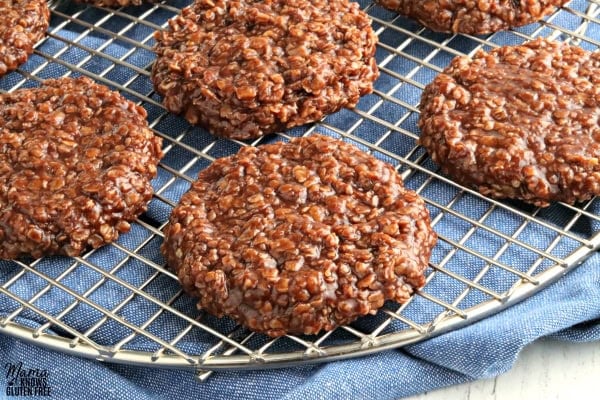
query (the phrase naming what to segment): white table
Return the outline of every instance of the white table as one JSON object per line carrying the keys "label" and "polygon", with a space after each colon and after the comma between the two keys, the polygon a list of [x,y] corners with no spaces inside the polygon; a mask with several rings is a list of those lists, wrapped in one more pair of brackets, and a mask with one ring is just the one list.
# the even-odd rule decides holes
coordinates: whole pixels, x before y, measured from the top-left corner
{"label": "white table", "polygon": [[410,400],[427,400],[470,399],[477,400],[482,399],[489,400],[543,400],[600,399],[600,342],[584,343],[568,343],[551,340],[539,340],[524,349],[513,368],[508,372],[495,378],[445,388],[408,398]]}

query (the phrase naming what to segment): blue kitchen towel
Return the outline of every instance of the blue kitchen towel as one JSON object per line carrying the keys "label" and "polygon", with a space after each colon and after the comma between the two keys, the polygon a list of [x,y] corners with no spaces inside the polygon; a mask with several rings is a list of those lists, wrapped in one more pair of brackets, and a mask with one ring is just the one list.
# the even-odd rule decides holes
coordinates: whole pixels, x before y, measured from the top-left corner
{"label": "blue kitchen towel", "polygon": [[[596,254],[585,263],[550,287],[507,310],[469,326],[399,350],[392,350],[365,357],[323,364],[286,369],[245,372],[217,372],[204,383],[196,383],[191,372],[164,370],[102,363],[78,358],[47,350],[0,335],[0,358],[2,364],[22,362],[25,367],[48,370],[48,383],[53,399],[179,399],[184,398],[211,399],[396,399],[446,386],[495,376],[509,370],[523,347],[541,337],[553,336],[563,340],[582,341],[600,340],[600,255]],[[0,389],[4,392],[7,385],[5,371],[0,376]]]}
{"label": "blue kitchen towel", "polygon": [[[220,331],[231,332],[235,324],[197,313],[192,299],[178,295],[179,288],[171,274],[152,267],[164,265],[155,231],[166,221],[173,205],[211,158],[233,154],[241,144],[213,137],[202,129],[190,127],[182,119],[164,113],[147,74],[152,61],[153,31],[190,0],[171,0],[166,7],[149,5],[109,11],[62,0],[53,13],[49,36],[20,70],[0,78],[0,89],[36,86],[42,78],[86,74],[114,87],[147,109],[152,127],[164,137],[166,154],[154,184],[157,194],[146,212],[116,244],[92,252],[78,264],[66,257],[46,257],[24,273],[20,265],[0,260],[0,317],[34,329],[44,326],[44,332],[68,337],[73,336],[31,310],[21,310],[16,297],[90,336],[91,341],[110,348],[128,336],[122,349],[153,352],[161,348],[158,343],[105,316],[102,310],[109,310],[132,326],[143,326],[150,334],[171,342],[188,323],[129,289],[138,288],[151,297]],[[217,372],[204,383],[196,383],[191,372],[117,365],[73,357],[0,335],[0,398],[11,392],[19,367],[37,369],[38,387],[50,390],[53,398],[110,398],[289,399],[334,399],[343,398],[394,399],[466,381],[495,376],[509,369],[524,346],[547,335],[570,341],[600,340],[600,255],[595,255],[547,289],[500,313],[466,327],[417,344],[356,359],[286,369],[245,372]],[[476,280],[484,290],[473,290],[457,305],[463,310],[490,298],[486,290],[502,294],[539,260],[536,273],[554,265],[550,257],[563,258],[581,245],[575,238],[589,238],[600,229],[597,219],[560,205],[537,211],[520,204],[523,214],[515,214],[450,185],[417,168],[407,171],[409,162],[431,171],[436,169],[414,145],[417,113],[411,111],[418,102],[421,89],[457,53],[468,53],[480,44],[479,39],[433,33],[408,20],[361,0],[361,5],[369,10],[381,43],[375,55],[383,73],[375,85],[378,94],[363,97],[357,109],[370,115],[369,119],[347,109],[326,118],[317,130],[337,137],[342,130],[358,140],[353,142],[367,150],[377,144],[374,154],[406,171],[406,184],[426,197],[440,239],[431,261],[466,280],[474,280],[481,270],[488,271]],[[509,33],[499,33],[487,39],[496,45],[520,43],[528,36],[554,36],[553,24],[571,32],[578,26],[589,2],[574,0],[544,27],[534,24]],[[423,292],[450,303],[467,287],[447,274],[430,270],[430,280]],[[418,296],[402,313],[417,323],[428,323],[442,308]],[[195,329],[178,341],[177,348],[190,354],[200,354],[214,343],[214,338]],[[599,25],[591,23],[585,33],[594,40],[579,45],[594,50],[600,38]],[[377,316],[362,318],[352,326],[367,333],[380,322]],[[590,203],[585,211],[596,216],[600,213],[600,200]],[[288,131],[291,136],[305,134],[309,126]],[[544,224],[524,221],[532,211]],[[406,328],[397,320],[385,328],[390,330]],[[567,227],[573,238],[562,235],[560,227]],[[83,295],[89,302],[76,301],[76,295]],[[479,229],[466,219],[478,221]],[[56,282],[48,289],[48,278]],[[276,139],[268,136],[259,143]],[[439,52],[431,43],[441,44]],[[453,212],[442,211],[441,204]],[[463,218],[452,217],[455,211]]]}

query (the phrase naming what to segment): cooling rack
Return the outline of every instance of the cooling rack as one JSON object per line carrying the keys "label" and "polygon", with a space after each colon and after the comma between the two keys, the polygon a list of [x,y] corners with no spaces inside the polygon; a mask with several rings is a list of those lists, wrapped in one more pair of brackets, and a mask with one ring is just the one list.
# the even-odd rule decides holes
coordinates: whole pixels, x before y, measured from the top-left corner
{"label": "cooling rack", "polygon": [[[202,380],[215,370],[281,367],[357,356],[410,344],[465,325],[492,314],[527,297],[563,276],[600,246],[600,220],[597,199],[573,206],[560,203],[542,210],[516,202],[490,200],[445,178],[416,143],[419,96],[424,86],[455,56],[507,44],[516,44],[538,36],[552,37],[595,51],[600,44],[599,1],[573,1],[540,23],[483,37],[440,34],[425,29],[414,22],[365,1],[359,2],[371,17],[380,42],[376,54],[381,73],[373,94],[363,97],[355,110],[344,110],[313,124],[247,143],[216,138],[164,111],[148,77],[152,62],[153,31],[166,27],[166,22],[191,0],[177,0],[111,10],[62,0],[52,4],[52,19],[47,38],[40,42],[30,60],[18,70],[0,79],[0,90],[9,91],[38,85],[43,79],[69,75],[86,75],[115,89],[147,109],[150,126],[164,141],[165,155],[154,183],[155,194],[147,210],[117,242],[76,258],[53,257],[24,261],[0,261],[0,332],[55,350],[102,361],[160,367],[194,369]],[[199,172],[216,158],[235,153],[241,146],[256,145],[311,133],[316,131],[344,139],[394,165],[404,177],[406,185],[425,198],[439,239],[427,271],[427,285],[404,306],[390,302],[378,313],[319,336],[288,336],[276,339],[249,332],[227,319],[216,319],[195,309],[195,301],[181,292],[175,275],[167,269],[159,250],[164,226],[171,210]]]}

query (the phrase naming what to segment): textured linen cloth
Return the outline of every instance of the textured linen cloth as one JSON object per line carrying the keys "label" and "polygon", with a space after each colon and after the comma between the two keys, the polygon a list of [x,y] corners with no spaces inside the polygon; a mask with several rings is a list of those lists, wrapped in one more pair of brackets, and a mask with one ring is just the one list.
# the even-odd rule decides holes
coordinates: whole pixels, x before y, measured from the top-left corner
{"label": "textured linen cloth", "polygon": [[[523,347],[543,336],[570,341],[600,340],[600,255],[594,254],[583,264],[543,291],[504,311],[473,324],[414,345],[349,360],[284,369],[243,372],[217,372],[202,384],[195,381],[192,372],[110,364],[74,357],[0,335],[0,398],[5,397],[10,378],[6,366],[16,364],[48,371],[47,383],[53,398],[131,399],[179,398],[218,399],[395,399],[445,386],[495,376],[509,370]],[[160,26],[173,14],[161,9],[150,11],[151,5],[130,8],[114,13],[63,1],[52,16],[51,35],[38,49],[39,53],[55,56],[59,63],[35,54],[22,69],[40,78],[56,77],[70,72],[100,74],[104,80],[126,86],[132,92],[123,92],[136,101],[135,91],[158,101],[147,76],[138,74],[152,63],[152,25],[132,22],[118,13],[131,13]],[[102,284],[100,271],[81,265],[61,277],[72,261],[66,257],[47,257],[34,267],[76,293],[90,292],[87,298],[111,311],[132,293],[111,280]],[[124,261],[112,275],[138,288],[156,271],[115,247],[107,246],[90,255],[89,262],[107,270]],[[160,242],[156,238],[144,243],[153,234],[138,224],[132,224],[132,231],[118,239],[120,248],[135,251],[159,265],[164,264],[159,251]],[[388,70],[425,84],[436,72],[419,67],[409,58],[391,57],[385,46],[378,47],[377,61]],[[383,27],[375,20],[381,42],[419,60],[430,55],[432,46]],[[325,119],[326,124],[345,130],[358,125],[353,135],[372,143],[380,137],[383,125],[365,121],[358,124],[358,113],[342,111]],[[393,23],[460,52],[469,52],[479,43],[472,39],[423,31],[415,22],[400,18]],[[163,163],[192,177],[209,163],[177,145],[166,153]],[[410,104],[417,104],[420,92],[417,86],[402,83],[384,71],[375,88]],[[60,317],[62,321],[84,333],[100,321],[104,314],[84,303]],[[136,295],[116,313],[132,324],[141,326],[158,307]],[[175,202],[190,185],[162,168],[154,184],[162,198]],[[73,303],[74,297],[55,287],[32,303],[54,317]],[[506,244],[496,236],[477,229],[464,245],[491,258]],[[466,287],[438,272],[424,291],[450,302]],[[510,245],[497,261],[524,273],[538,256],[520,246]],[[444,267],[471,280],[482,269],[482,260],[459,251]],[[482,223],[507,235],[513,235],[523,221],[498,207]],[[536,248],[549,249],[557,234],[532,223],[516,237]],[[21,299],[29,299],[48,284],[30,271],[7,289]],[[146,329],[157,336],[173,338],[187,324],[165,312]],[[514,283],[515,275],[493,266],[478,283],[500,294]],[[90,336],[96,342],[109,347],[132,332],[119,324],[108,322]],[[171,278],[160,276],[142,289],[165,303],[179,290]],[[443,237],[458,241],[472,226],[461,220],[444,217],[434,228]],[[479,219],[490,205],[464,194],[452,207],[469,218]],[[427,322],[440,311],[418,298],[402,313],[417,322]],[[414,147],[414,139],[396,134],[379,143],[379,147],[401,156]],[[157,227],[167,219],[171,206],[155,198],[142,220]],[[444,205],[457,193],[450,185],[433,182],[421,194]],[[180,119],[168,115],[153,126],[173,139],[189,127]],[[564,227],[575,212],[559,206],[540,211],[538,217]],[[191,354],[200,354],[213,342],[199,334],[183,338],[177,346]],[[405,110],[395,102],[386,102],[373,112],[373,116],[393,124]],[[200,150],[214,141],[208,133],[193,128],[179,141]],[[571,228],[572,233],[586,237],[600,230],[599,223],[582,217]],[[206,153],[217,158],[235,152],[239,145],[226,140],[217,140]],[[572,30],[578,26],[581,17],[563,10],[550,23]],[[547,251],[557,257],[567,256],[578,244],[564,237]],[[0,261],[0,285],[5,283],[22,271],[18,264]],[[14,322],[34,328],[47,321],[32,311],[21,312]],[[151,352],[156,350],[156,343],[138,337],[123,348]],[[20,304],[0,293],[0,317],[11,315]],[[194,300],[182,295],[171,306],[193,316],[195,312]],[[10,89],[23,80],[23,75],[14,72],[0,79],[0,89]],[[490,39],[497,44],[512,44],[523,40],[517,34],[499,33]],[[474,290],[459,304],[463,309],[487,299],[481,291]],[[552,36],[552,26],[538,30],[535,24],[517,30],[530,35]],[[427,61],[441,68],[454,56],[451,52],[441,52]],[[431,259],[438,264],[452,247],[441,240]],[[378,322],[375,316],[358,320],[354,325],[366,331]],[[378,96],[366,96],[358,107],[364,111],[378,104]],[[368,11],[375,19],[389,20],[391,13],[376,7]],[[145,104],[151,122],[164,112],[157,105]],[[401,124],[399,128],[417,133],[415,115]],[[416,189],[427,175],[416,173],[405,184]],[[209,321],[223,332],[231,328],[231,320]],[[568,7],[585,13],[587,1],[575,0]],[[600,40],[598,25],[592,23],[585,34]],[[124,60],[131,67],[113,64],[105,55]],[[599,215],[600,204],[597,200],[586,211]],[[187,0],[174,0],[168,4],[180,8]],[[36,80],[27,78],[22,87],[36,86]],[[70,335],[53,327],[48,332],[64,336]],[[305,127],[289,131],[292,136],[304,133]],[[70,14],[88,25],[70,21]],[[552,264],[547,260],[540,265],[541,270]],[[398,165],[398,160],[376,155]],[[132,43],[142,41],[146,47],[140,48]],[[581,42],[581,46],[593,49],[592,44]],[[433,217],[441,211],[431,208]],[[121,32],[120,39],[110,32]]]}

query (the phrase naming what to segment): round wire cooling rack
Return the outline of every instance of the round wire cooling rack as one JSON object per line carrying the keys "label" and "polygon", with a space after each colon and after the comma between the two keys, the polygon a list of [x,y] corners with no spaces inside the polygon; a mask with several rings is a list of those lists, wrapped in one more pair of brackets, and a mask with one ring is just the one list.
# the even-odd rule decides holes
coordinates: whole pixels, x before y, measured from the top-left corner
{"label": "round wire cooling rack", "polygon": [[[376,54],[381,73],[373,94],[363,97],[355,110],[342,110],[318,123],[247,143],[216,138],[165,111],[153,90],[149,72],[153,59],[153,34],[191,0],[176,0],[114,10],[61,1],[52,4],[52,19],[47,38],[37,45],[34,55],[20,69],[0,79],[0,90],[9,91],[38,85],[42,79],[70,75],[85,75],[118,90],[147,109],[150,126],[164,141],[165,155],[154,183],[155,194],[149,208],[117,242],[76,258],[48,257],[32,261],[0,261],[0,332],[58,351],[99,360],[146,366],[195,369],[203,380],[214,370],[280,367],[359,356],[412,343],[457,328],[497,312],[533,294],[564,275],[600,247],[599,199],[573,206],[560,203],[546,209],[488,199],[441,176],[423,150],[416,145],[419,96],[424,86],[456,56],[508,44],[520,43],[537,36],[554,37],[595,51],[600,45],[599,1],[575,0],[540,23],[483,37],[439,34],[422,28],[416,23],[365,1],[359,3],[370,14],[380,42]],[[245,330],[226,318],[218,320],[195,309],[195,301],[182,293],[175,275],[166,268],[159,250],[163,228],[172,209],[200,170],[216,158],[235,153],[239,148],[309,134],[314,131],[345,139],[397,167],[409,187],[425,198],[439,240],[432,256],[426,286],[403,305],[388,302],[376,315],[364,317],[354,323],[317,336],[290,336],[274,339]]]}

